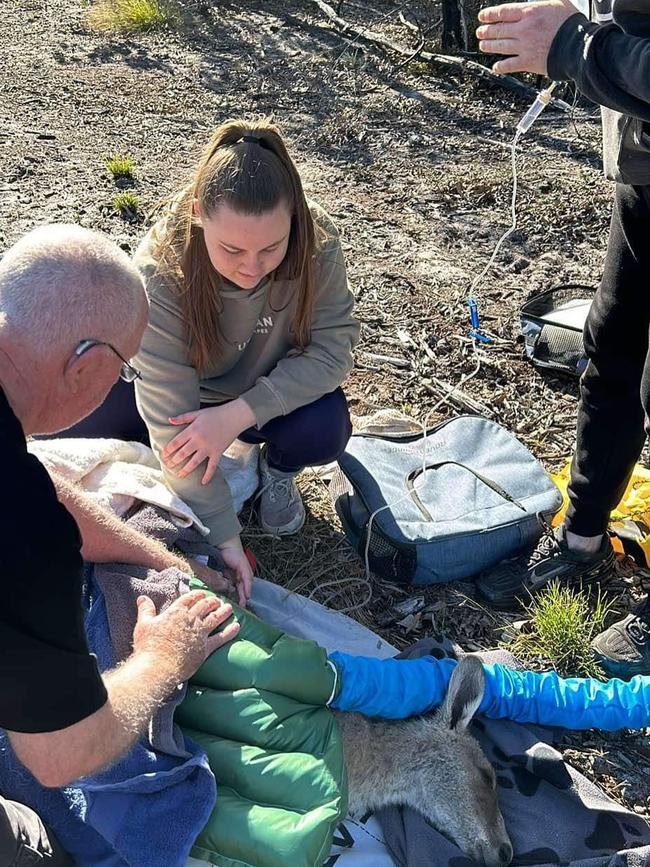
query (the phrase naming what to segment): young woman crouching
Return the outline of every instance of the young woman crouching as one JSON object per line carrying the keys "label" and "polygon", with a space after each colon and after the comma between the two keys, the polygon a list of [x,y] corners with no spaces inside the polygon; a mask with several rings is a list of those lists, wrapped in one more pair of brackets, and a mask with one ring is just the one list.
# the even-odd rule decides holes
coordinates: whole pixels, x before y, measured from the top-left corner
{"label": "young woman crouching", "polygon": [[294,479],[305,466],[328,463],[342,454],[351,432],[347,402],[340,387],[352,366],[352,354],[359,332],[337,232],[324,210],[305,199],[300,178],[276,127],[267,122],[228,121],[214,132],[189,186],[179,193],[139,246],[134,259],[144,277],[151,306],[149,324],[134,363],[142,373],[136,384],[137,404],[170,487],[191,506],[210,530],[210,539],[239,579],[249,581],[251,571],[240,541],[240,527],[227,483],[218,469],[219,458],[235,439],[262,444],[260,464],[259,518],[264,531],[279,535],[298,532],[306,516]]}

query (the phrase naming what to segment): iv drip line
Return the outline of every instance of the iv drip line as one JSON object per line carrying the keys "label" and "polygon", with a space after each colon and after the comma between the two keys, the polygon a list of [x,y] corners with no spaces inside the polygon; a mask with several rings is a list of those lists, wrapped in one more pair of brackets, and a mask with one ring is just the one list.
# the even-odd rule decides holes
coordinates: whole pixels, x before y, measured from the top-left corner
{"label": "iv drip line", "polygon": [[[518,178],[516,160],[517,147],[519,140],[530,128],[550,101],[553,91],[559,82],[553,81],[550,85],[538,94],[535,100],[518,123],[511,145],[511,160],[513,184],[510,208],[511,224],[499,239],[487,264],[471,283],[467,301],[470,312],[472,346],[476,363],[470,372],[463,375],[457,384],[430,409],[421,425],[422,431],[422,471],[414,485],[415,490],[418,486],[418,482],[423,483],[426,477],[426,442],[429,420],[432,414],[460,388],[480,372],[481,359],[477,343],[489,344],[494,340],[481,330],[476,289],[493,265],[503,244],[517,227],[517,206]],[[410,491],[396,500],[377,509],[369,516],[366,527],[366,536],[364,548],[365,581],[368,593],[363,602],[347,610],[353,610],[365,606],[372,597],[372,583],[369,559],[373,522],[378,514],[399,504],[413,495]]]}

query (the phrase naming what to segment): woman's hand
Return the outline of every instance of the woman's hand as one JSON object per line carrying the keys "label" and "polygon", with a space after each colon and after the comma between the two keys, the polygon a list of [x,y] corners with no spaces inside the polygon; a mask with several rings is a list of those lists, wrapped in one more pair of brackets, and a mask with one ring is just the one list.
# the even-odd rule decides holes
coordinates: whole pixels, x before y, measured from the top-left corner
{"label": "woman's hand", "polygon": [[235,583],[228,578],[220,571],[213,569],[206,565],[198,561],[192,560],[189,565],[194,575],[198,578],[210,589],[216,593],[227,597],[235,601],[238,601],[240,605],[245,605],[245,597],[241,585],[235,586]]}
{"label": "woman's hand", "polygon": [[162,458],[167,468],[175,472],[180,479],[186,477],[202,463],[208,461],[202,480],[203,485],[207,484],[213,477],[222,454],[240,433],[255,424],[256,420],[252,411],[242,397],[221,406],[208,408],[183,414],[169,419],[172,425],[188,425],[169,442],[162,452]]}
{"label": "woman's hand", "polygon": [[250,598],[252,591],[253,570],[244,550],[239,535],[220,544],[217,547],[226,566],[228,575],[237,587],[241,603],[244,607]]}

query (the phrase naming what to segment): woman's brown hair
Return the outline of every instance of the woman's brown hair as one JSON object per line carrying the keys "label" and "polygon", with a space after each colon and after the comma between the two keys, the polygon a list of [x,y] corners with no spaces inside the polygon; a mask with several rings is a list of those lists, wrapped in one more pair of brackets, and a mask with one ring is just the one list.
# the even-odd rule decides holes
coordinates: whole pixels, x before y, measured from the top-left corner
{"label": "woman's brown hair", "polygon": [[276,126],[265,120],[254,121],[228,120],[214,131],[189,184],[175,199],[168,216],[163,237],[159,239],[157,254],[161,263],[175,275],[178,283],[191,361],[201,373],[220,357],[223,338],[219,327],[221,278],[211,264],[200,224],[194,212],[194,202],[198,202],[201,214],[209,218],[222,203],[240,213],[256,215],[267,213],[284,201],[292,215],[288,250],[275,276],[297,281],[297,302],[291,330],[295,346],[302,349],[309,343],[314,301],[314,256],[321,240],[307,203],[299,175]]}

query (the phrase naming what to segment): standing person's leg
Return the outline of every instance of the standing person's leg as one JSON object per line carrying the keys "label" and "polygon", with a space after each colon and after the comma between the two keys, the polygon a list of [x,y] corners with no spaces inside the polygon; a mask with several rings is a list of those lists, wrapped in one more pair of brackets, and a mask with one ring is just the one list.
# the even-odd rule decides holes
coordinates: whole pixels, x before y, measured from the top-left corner
{"label": "standing person's leg", "polygon": [[119,379],[108,394],[105,402],[86,418],[66,430],[41,438],[48,439],[66,437],[99,438],[114,438],[122,440],[149,443],[148,430],[138,411],[136,403],[134,385]]}
{"label": "standing person's leg", "polygon": [[502,564],[482,574],[476,583],[485,599],[497,605],[510,605],[518,598],[525,598],[552,580],[596,579],[611,569],[614,560],[611,546],[605,532],[610,512],[620,499],[641,450],[645,437],[641,396],[641,383],[648,352],[648,329],[650,321],[650,294],[646,289],[650,259],[650,211],[646,190],[619,185],[616,193],[603,278],[592,307],[585,331],[585,345],[589,363],[581,381],[581,401],[578,414],[577,441],[569,488],[570,503],[565,523],[555,534],[545,533],[532,553]]}
{"label": "standing person's leg", "polygon": [[577,439],[568,492],[570,501],[565,521],[570,547],[590,551],[596,550],[607,527],[610,513],[620,501],[645,441],[644,418],[641,390],[648,353],[648,330],[650,323],[650,294],[647,290],[650,261],[650,212],[647,189],[618,186],[603,279],[590,313],[585,330],[585,345],[589,363],[581,381],[581,396],[577,424]]}
{"label": "standing person's leg", "polygon": [[[650,675],[650,596],[638,612],[630,614],[622,620],[612,625],[595,639],[592,646],[602,666],[609,675],[627,678],[637,675]],[[641,401],[645,414],[645,431],[650,434],[650,355],[646,359],[641,384]],[[640,217],[640,229],[645,230],[645,238],[650,237],[650,186],[637,190],[640,199],[645,202],[645,224]],[[638,293],[648,295],[642,283]],[[650,251],[645,258],[645,263],[650,264]],[[645,272],[646,284],[648,279],[648,268]],[[646,333],[650,326],[646,323]],[[646,334],[646,338],[650,341],[650,335]]]}
{"label": "standing person's leg", "polygon": [[47,867],[73,867],[73,861],[62,849],[53,834],[47,830],[36,813],[28,807],[5,799],[0,796],[0,867],[35,867],[42,864]]}
{"label": "standing person's leg", "polygon": [[264,530],[275,535],[287,535],[297,532],[305,521],[305,511],[295,483],[295,476],[306,466],[322,465],[337,459],[343,452],[351,434],[351,425],[347,403],[341,388],[287,415],[273,419],[259,430],[250,429],[239,436],[243,441],[251,443],[265,443],[260,463],[262,481],[260,497],[260,523]]}

